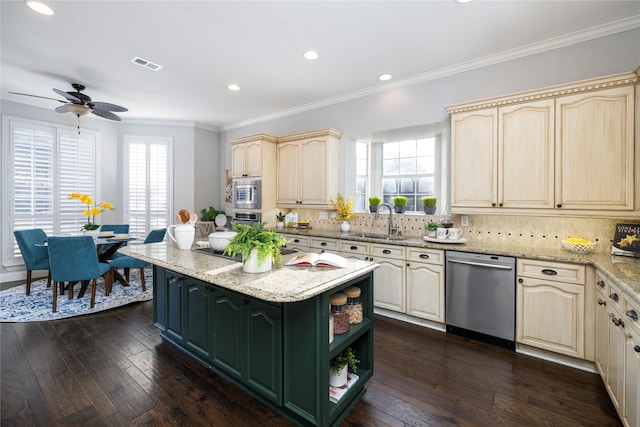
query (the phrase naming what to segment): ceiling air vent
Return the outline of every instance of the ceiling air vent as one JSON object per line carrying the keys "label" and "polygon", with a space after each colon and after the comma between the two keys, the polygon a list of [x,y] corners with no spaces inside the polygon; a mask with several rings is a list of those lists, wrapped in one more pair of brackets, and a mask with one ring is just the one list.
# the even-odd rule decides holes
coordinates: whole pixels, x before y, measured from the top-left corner
{"label": "ceiling air vent", "polygon": [[139,57],[135,57],[131,59],[131,62],[142,67],[155,71],[157,71],[164,67],[161,66],[161,65],[151,62]]}

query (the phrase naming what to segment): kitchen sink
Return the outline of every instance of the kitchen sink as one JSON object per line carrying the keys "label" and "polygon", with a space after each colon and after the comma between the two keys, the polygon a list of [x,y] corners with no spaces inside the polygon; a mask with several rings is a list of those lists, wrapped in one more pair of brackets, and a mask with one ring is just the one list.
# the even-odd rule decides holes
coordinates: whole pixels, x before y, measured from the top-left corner
{"label": "kitchen sink", "polygon": [[401,241],[406,240],[406,237],[402,236],[391,235],[381,234],[357,234],[353,237],[357,237],[374,239],[390,241]]}

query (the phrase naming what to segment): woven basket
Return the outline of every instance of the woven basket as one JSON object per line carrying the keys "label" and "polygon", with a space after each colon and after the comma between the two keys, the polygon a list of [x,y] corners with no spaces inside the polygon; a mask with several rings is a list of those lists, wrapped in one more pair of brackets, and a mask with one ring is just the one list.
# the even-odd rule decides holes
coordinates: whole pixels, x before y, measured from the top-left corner
{"label": "woven basket", "polygon": [[573,242],[569,242],[563,239],[561,242],[564,248],[572,252],[577,253],[583,254],[591,252],[597,245],[597,242],[589,243]]}

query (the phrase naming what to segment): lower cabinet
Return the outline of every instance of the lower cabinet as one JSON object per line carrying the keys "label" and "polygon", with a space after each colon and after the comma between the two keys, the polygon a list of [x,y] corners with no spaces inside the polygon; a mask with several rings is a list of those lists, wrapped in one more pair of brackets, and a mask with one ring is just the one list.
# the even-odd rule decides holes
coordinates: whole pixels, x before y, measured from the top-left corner
{"label": "lower cabinet", "polygon": [[516,342],[578,358],[585,358],[585,267],[581,265],[525,260],[519,259],[516,298]]}
{"label": "lower cabinet", "polygon": [[443,251],[413,248],[408,248],[406,269],[407,301],[406,314],[442,323],[445,323],[445,308],[444,281],[445,271],[443,263]]}
{"label": "lower cabinet", "polygon": [[[366,383],[373,374],[373,272],[367,273],[313,298],[293,303],[273,303],[254,298],[162,268],[154,266],[154,321],[164,337],[215,371],[246,390],[276,411],[286,416],[297,424],[326,426],[339,424],[364,393]],[[360,286],[363,309],[363,322],[352,326],[348,333],[335,336],[333,343],[329,344],[329,295],[349,286]],[[338,403],[330,403],[328,395],[329,383],[329,361],[347,347],[351,347],[360,361],[357,374],[360,379]]]}
{"label": "lower cabinet", "polygon": [[640,333],[632,330],[626,335],[625,348],[625,368],[624,373],[625,383],[624,392],[623,413],[622,417],[624,425],[637,427],[640,426]]}

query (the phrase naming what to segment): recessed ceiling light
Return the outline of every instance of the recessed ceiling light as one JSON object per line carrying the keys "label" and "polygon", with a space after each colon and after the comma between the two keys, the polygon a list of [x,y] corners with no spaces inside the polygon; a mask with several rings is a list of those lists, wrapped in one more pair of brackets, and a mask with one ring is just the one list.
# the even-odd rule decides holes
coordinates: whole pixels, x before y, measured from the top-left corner
{"label": "recessed ceiling light", "polygon": [[316,60],[319,56],[317,52],[313,51],[308,51],[304,53],[304,57],[309,60]]}
{"label": "recessed ceiling light", "polygon": [[473,0],[455,0],[455,2],[465,4],[463,3],[468,3],[472,1]]}
{"label": "recessed ceiling light", "polygon": [[157,71],[164,67],[160,65],[144,59],[136,56],[129,61],[133,63],[140,66],[151,70],[156,71]]}
{"label": "recessed ceiling light", "polygon": [[392,75],[390,74],[382,74],[378,76],[378,79],[382,81],[386,81],[391,79],[392,77]]}
{"label": "recessed ceiling light", "polygon": [[238,85],[234,84],[229,84],[228,87],[229,90],[235,91],[239,91],[240,89],[240,87]]}
{"label": "recessed ceiling light", "polygon": [[25,5],[34,11],[45,15],[53,15],[54,13],[53,9],[47,5],[41,2],[36,1],[32,1],[26,0]]}

